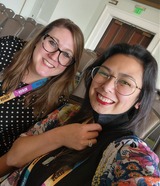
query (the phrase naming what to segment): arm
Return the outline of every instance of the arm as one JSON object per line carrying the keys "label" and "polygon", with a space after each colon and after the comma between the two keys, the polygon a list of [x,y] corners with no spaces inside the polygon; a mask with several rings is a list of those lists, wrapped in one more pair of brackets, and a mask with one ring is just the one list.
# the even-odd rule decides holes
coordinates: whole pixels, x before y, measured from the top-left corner
{"label": "arm", "polygon": [[7,154],[6,154],[1,157],[0,158],[0,178],[6,175],[10,172],[16,169],[13,168],[15,167],[11,167],[6,164],[7,160]]}
{"label": "arm", "polygon": [[33,136],[27,136],[18,138],[14,143],[12,147],[8,153],[7,154],[7,164],[8,166],[21,167],[28,163],[32,160],[39,156],[49,152],[58,148],[64,146],[78,150],[82,150],[88,146],[88,140],[92,138],[92,142],[94,145],[97,141],[96,138],[101,130],[101,126],[98,124],[71,124],[69,125],[61,126],[41,134]]}

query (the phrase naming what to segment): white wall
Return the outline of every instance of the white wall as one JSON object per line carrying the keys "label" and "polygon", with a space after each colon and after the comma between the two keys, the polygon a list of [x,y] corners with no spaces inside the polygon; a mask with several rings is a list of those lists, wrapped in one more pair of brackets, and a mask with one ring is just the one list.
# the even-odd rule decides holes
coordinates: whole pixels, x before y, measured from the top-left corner
{"label": "white wall", "polygon": [[[116,17],[126,21],[150,31],[156,34],[151,43],[148,47],[148,50],[152,52],[158,63],[160,70],[160,10],[129,0],[119,0],[117,5],[110,4],[109,1],[113,0],[59,0],[57,5],[53,12],[52,16],[48,21],[48,23],[57,18],[66,17],[72,19],[75,23],[79,25],[83,32],[85,37],[86,43],[85,47],[87,48],[94,49],[96,46],[99,40],[103,34],[107,26],[110,22],[113,17]],[[38,0],[0,0],[1,3],[5,4],[5,6],[12,9],[17,13],[21,13],[24,17],[29,17],[34,5]],[[134,11],[135,5],[143,6],[146,10],[140,15],[135,14]],[[160,90],[160,73],[159,71],[157,86]]]}
{"label": "white wall", "polygon": [[11,9],[17,14],[19,14],[21,11],[23,7],[23,5],[24,5],[26,0],[0,0],[0,3],[3,3],[6,7]]}
{"label": "white wall", "polygon": [[[89,33],[90,33],[97,20],[97,19],[103,10],[104,9],[106,0],[59,0],[59,2],[56,7],[55,11],[54,11],[52,16],[50,20],[50,22],[55,19],[62,17],[64,17],[68,18],[72,20],[77,24],[79,25],[82,30],[84,34],[85,38],[87,38]],[[93,17],[95,17],[95,21],[94,19],[93,25],[88,26]]]}

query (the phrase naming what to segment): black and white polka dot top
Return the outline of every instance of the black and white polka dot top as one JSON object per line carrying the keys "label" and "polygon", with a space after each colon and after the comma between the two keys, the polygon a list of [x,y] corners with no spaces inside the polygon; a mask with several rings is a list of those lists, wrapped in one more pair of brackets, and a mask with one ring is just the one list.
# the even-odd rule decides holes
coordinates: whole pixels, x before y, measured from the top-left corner
{"label": "black and white polka dot top", "polygon": [[[26,95],[19,97],[17,97],[9,101],[2,104],[0,104],[0,156],[7,152],[10,148],[15,139],[22,133],[24,132],[35,123],[35,119],[33,115],[33,108],[28,108],[24,107],[23,97]],[[22,40],[16,37],[12,36],[5,36],[7,37],[0,38],[0,71],[1,71],[8,65],[9,65],[15,53],[19,50],[23,48],[25,42]],[[0,82],[0,96],[1,96],[6,93],[2,90],[1,85],[2,87],[2,82]],[[23,82],[17,88],[24,86]]]}

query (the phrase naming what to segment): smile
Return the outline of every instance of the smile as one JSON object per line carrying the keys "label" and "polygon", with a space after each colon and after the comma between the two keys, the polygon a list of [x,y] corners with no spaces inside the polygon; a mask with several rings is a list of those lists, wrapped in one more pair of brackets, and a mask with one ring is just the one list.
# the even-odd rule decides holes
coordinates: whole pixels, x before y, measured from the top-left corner
{"label": "smile", "polygon": [[44,59],[43,62],[48,68],[55,68],[55,66],[47,61],[47,60]]}
{"label": "smile", "polygon": [[100,94],[98,94],[97,97],[98,97],[98,101],[99,101],[104,104],[110,104],[114,103],[114,101],[108,98],[104,97]]}

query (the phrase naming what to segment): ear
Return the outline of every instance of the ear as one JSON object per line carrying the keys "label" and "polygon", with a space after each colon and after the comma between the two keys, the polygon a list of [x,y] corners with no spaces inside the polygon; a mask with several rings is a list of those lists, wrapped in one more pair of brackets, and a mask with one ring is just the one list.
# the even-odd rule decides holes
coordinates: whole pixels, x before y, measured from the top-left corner
{"label": "ear", "polygon": [[137,109],[139,109],[140,105],[141,105],[140,102],[137,102],[134,107]]}

